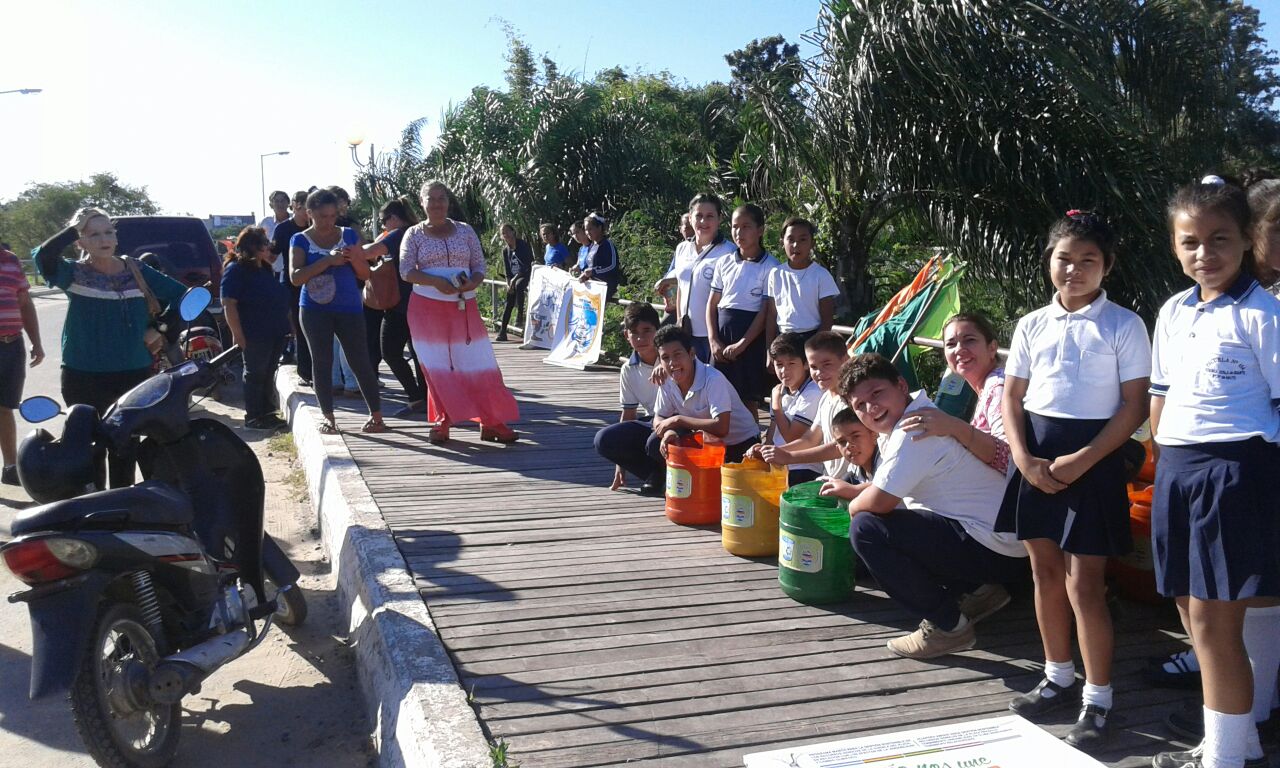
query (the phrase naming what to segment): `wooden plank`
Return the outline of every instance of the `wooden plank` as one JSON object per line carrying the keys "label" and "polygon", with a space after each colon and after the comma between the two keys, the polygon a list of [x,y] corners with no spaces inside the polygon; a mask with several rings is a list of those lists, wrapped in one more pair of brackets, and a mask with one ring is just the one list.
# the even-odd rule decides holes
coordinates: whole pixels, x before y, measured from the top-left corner
{"label": "wooden plank", "polygon": [[[607,491],[613,468],[591,450],[596,431],[617,420],[616,373],[556,368],[540,362],[545,353],[496,344],[494,352],[520,404],[522,441],[506,447],[479,442],[475,425],[455,426],[450,444],[430,445],[423,422],[392,420],[395,430],[377,436],[344,431],[348,447],[401,550],[486,729],[507,742],[514,761],[531,767],[643,763],[658,766],[738,766],[747,752],[1004,713],[1012,691],[1028,690],[1040,674],[1038,633],[1028,598],[982,623],[976,650],[928,664],[890,657],[884,642],[912,628],[914,620],[869,583],[842,605],[821,608],[798,605],[779,592],[775,560],[734,558],[723,551],[717,527],[683,528],[665,520],[662,500]],[[1145,764],[1123,751],[1149,753],[1162,746],[1159,720],[1184,694],[1141,689],[1137,676],[1145,655],[1179,647],[1181,631],[1171,614],[1134,606],[1118,619],[1115,676],[1121,723],[1110,760],[1120,768]],[[346,431],[357,427],[365,418],[358,403],[341,403],[337,418]],[[1058,736],[1069,726],[1069,716],[1048,728]]]}

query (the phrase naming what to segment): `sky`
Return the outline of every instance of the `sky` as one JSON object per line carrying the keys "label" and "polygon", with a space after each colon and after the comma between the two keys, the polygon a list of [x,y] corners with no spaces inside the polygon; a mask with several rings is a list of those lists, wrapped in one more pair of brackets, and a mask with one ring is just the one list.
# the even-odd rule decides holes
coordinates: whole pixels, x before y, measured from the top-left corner
{"label": "sky", "polygon": [[[371,143],[380,151],[392,148],[411,119],[428,118],[424,139],[434,139],[441,114],[478,85],[502,86],[507,44],[503,21],[509,22],[537,56],[548,54],[565,74],[593,73],[615,65],[650,72],[667,71],[690,84],[729,79],[724,55],[757,38],[780,33],[793,41],[816,24],[819,0],[743,0],[721,7],[660,0],[633,3],[473,0],[382,0],[283,2],[276,0],[166,0],[16,0],[3,11],[5,38],[0,90],[43,87],[43,94],[0,94],[0,201],[14,198],[31,183],[85,179],[97,172],[112,172],[124,183],[144,187],[165,212],[194,215],[263,213],[261,167],[267,192],[337,184],[352,188],[351,138],[363,138],[359,156],[366,160]],[[288,156],[259,156],[285,150]]]}
{"label": "sky", "polygon": [[[0,201],[14,198],[31,183],[86,179],[96,172],[113,172],[123,183],[145,187],[164,212],[200,216],[263,213],[262,188],[292,190],[337,183],[350,188],[354,170],[348,141],[360,137],[359,156],[393,147],[409,121],[426,116],[425,141],[434,139],[441,114],[478,85],[502,86],[507,21],[536,53],[555,59],[562,73],[588,76],[614,65],[650,72],[666,71],[692,84],[729,78],[723,56],[754,39],[780,33],[793,42],[815,26],[820,0],[753,0],[700,4],[670,0],[607,2],[468,0],[309,0],[305,3],[274,0],[166,0],[14,0],[4,11],[5,44],[0,89],[43,88],[43,94],[0,94]],[[1280,50],[1280,0],[1254,0],[1267,25],[1263,32],[1271,47]]]}

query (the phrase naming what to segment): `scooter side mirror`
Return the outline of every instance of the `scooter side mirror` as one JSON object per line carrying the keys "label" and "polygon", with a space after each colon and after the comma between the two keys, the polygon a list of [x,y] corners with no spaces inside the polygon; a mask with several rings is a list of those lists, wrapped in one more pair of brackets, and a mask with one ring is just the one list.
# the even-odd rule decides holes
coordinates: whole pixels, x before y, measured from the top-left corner
{"label": "scooter side mirror", "polygon": [[182,319],[188,323],[194,320],[210,306],[212,298],[210,291],[201,285],[189,289],[183,296],[179,305],[179,313]]}
{"label": "scooter side mirror", "polygon": [[46,421],[55,417],[62,413],[60,404],[55,400],[46,396],[33,396],[22,401],[19,406],[19,414],[29,423],[38,423]]}

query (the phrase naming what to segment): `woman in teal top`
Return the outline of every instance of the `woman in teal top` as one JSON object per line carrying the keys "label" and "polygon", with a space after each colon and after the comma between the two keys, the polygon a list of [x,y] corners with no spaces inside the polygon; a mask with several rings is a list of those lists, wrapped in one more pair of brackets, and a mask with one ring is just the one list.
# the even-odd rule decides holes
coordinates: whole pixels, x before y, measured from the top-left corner
{"label": "woman in teal top", "polygon": [[[144,294],[124,260],[116,254],[117,240],[114,226],[108,214],[98,208],[82,208],[74,215],[71,225],[38,247],[34,255],[40,274],[48,284],[64,289],[69,299],[62,337],[62,396],[67,405],[87,403],[102,413],[123,394],[149,376],[153,359],[143,340],[151,318]],[[178,300],[186,290],[182,284],[138,262],[143,279],[163,308]],[[134,484],[133,447],[127,447],[111,454],[110,473],[111,487],[123,487]],[[74,242],[83,254],[79,260],[62,258],[62,252]]]}

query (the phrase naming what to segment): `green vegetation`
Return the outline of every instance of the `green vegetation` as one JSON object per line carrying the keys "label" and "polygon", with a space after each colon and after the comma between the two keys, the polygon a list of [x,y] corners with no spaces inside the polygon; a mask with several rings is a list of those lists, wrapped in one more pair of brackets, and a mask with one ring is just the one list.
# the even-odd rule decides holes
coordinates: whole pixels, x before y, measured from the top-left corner
{"label": "green vegetation", "polygon": [[0,239],[13,245],[13,252],[21,258],[29,257],[31,249],[66,227],[72,215],[78,208],[91,205],[103,208],[114,215],[155,215],[159,209],[150,199],[144,187],[132,187],[121,183],[110,173],[94,174],[89,181],[33,184],[16,198],[0,204]]}
{"label": "green vegetation", "polygon": [[1107,286],[1112,295],[1148,317],[1182,279],[1167,251],[1163,206],[1172,189],[1209,171],[1228,172],[1280,160],[1280,118],[1270,105],[1280,91],[1276,56],[1261,44],[1257,11],[1239,0],[1100,0],[1084,4],[1031,0],[939,4],[925,0],[825,0],[815,29],[805,37],[818,51],[808,59],[782,37],[761,38],[727,55],[729,82],[690,86],[665,73],[630,72],[614,67],[582,81],[563,75],[553,60],[536,56],[510,28],[506,90],[481,87],[447,111],[433,147],[420,145],[421,120],[406,127],[400,147],[379,157],[357,188],[364,209],[439,177],[455,190],[459,211],[487,237],[508,220],[532,243],[541,221],[565,225],[594,209],[607,215],[628,276],[620,296],[651,301],[650,287],[671,256],[678,216],[693,193],[709,188],[734,203],[750,200],[766,208],[775,250],[781,218],[795,212],[819,223],[819,253],[846,293],[839,317],[846,323],[884,301],[938,247],[957,253],[970,265],[962,292],[967,307],[987,310],[1004,326],[1048,297],[1040,256],[1047,227],[1068,208],[1097,209],[1114,223],[1122,238],[1122,256]]}

